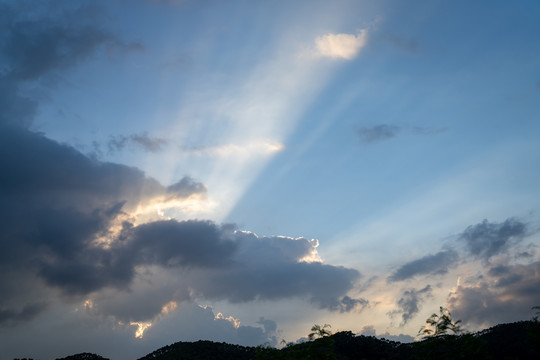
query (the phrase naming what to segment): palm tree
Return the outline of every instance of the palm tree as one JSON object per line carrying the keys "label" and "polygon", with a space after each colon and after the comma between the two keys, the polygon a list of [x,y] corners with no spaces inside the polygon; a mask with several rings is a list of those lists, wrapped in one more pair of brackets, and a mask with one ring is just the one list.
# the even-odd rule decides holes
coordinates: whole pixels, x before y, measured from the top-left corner
{"label": "palm tree", "polygon": [[441,306],[438,314],[433,313],[426,321],[426,325],[420,329],[419,334],[425,337],[437,336],[444,335],[451,331],[456,335],[463,333],[463,330],[459,324],[461,323],[461,319],[455,322],[454,323],[451,317],[451,314],[448,309]]}
{"label": "palm tree", "polygon": [[332,327],[328,324],[324,324],[323,326],[316,324],[311,328],[311,334],[310,332],[308,336],[309,340],[313,340],[316,337],[320,337],[320,338],[324,337],[329,336],[331,335],[331,331],[325,329]]}

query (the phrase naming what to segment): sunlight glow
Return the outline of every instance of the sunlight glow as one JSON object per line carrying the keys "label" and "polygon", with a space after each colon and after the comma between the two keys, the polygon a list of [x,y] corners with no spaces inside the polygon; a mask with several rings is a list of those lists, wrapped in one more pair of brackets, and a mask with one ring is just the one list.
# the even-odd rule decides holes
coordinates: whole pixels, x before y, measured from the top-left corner
{"label": "sunlight glow", "polygon": [[239,328],[240,324],[240,320],[233,317],[232,316],[226,317],[221,313],[217,313],[215,316],[214,320],[225,320],[231,323],[234,327],[235,328]]}
{"label": "sunlight glow", "polygon": [[319,245],[319,241],[316,239],[312,239],[308,241],[311,244],[312,248],[310,252],[306,255],[298,260],[298,262],[312,263],[317,262],[322,263],[323,261],[319,254],[317,250],[317,248]]}
{"label": "sunlight glow", "polygon": [[170,301],[170,302],[163,306],[161,312],[163,315],[167,314],[176,310],[178,305],[177,306],[177,302],[174,301]]}
{"label": "sunlight glow", "polygon": [[130,325],[135,326],[137,326],[137,329],[135,333],[135,338],[143,339],[144,333],[148,328],[152,326],[152,323],[150,322],[130,322]]}

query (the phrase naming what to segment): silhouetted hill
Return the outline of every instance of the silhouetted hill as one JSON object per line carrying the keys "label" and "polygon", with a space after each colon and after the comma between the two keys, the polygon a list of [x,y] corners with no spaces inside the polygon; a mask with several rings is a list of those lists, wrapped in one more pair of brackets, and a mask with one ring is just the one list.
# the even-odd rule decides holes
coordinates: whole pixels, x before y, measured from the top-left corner
{"label": "silhouetted hill", "polygon": [[105,358],[96,354],[88,353],[82,353],[78,354],[72,355],[62,358],[55,359],[58,360],[111,360],[107,358]]}
{"label": "silhouetted hill", "polygon": [[168,360],[209,359],[221,359],[225,360],[230,359],[246,360],[253,359],[256,351],[256,348],[224,343],[218,343],[210,341],[201,341],[194,342],[178,342],[159,349],[139,359],[140,360]]}
{"label": "silhouetted hill", "polygon": [[[350,331],[340,332],[333,335],[308,342],[286,346],[285,348],[279,349],[268,347],[250,347],[209,341],[179,342],[161,348],[139,359],[140,360],[226,360],[230,359],[241,360],[319,359],[350,360],[398,359],[403,360],[438,359],[444,360],[465,359],[488,360],[525,359],[540,359],[540,322],[532,321],[523,321],[514,323],[499,325],[477,333],[460,335],[445,335],[427,338],[422,341],[411,343],[403,343],[367,336],[356,336]],[[56,360],[108,360],[98,355],[89,353],[81,353]]]}
{"label": "silhouetted hill", "polygon": [[334,359],[338,360],[383,359],[402,359],[406,360],[427,359],[472,359],[479,360],[488,359],[492,360],[507,359],[540,359],[540,322],[523,321],[515,323],[498,325],[494,327],[474,334],[457,335],[447,335],[428,338],[422,341],[406,344],[368,336],[356,336],[351,332],[340,332],[328,337],[321,338],[310,342],[292,345],[279,349],[264,347],[248,347],[208,341],[199,341],[194,343],[180,342],[159,349],[138,360],[177,360],[190,359],[195,360],[218,359],[250,359],[261,360],[300,359]]}

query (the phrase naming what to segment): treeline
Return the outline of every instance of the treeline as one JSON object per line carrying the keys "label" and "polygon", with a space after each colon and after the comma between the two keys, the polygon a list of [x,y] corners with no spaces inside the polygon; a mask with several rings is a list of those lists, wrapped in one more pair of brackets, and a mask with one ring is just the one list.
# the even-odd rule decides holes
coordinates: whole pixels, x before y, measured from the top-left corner
{"label": "treeline", "polygon": [[[339,332],[333,335],[321,336],[315,340],[297,344],[290,344],[280,349],[265,346],[251,347],[209,341],[179,342],[161,348],[139,359],[140,360],[268,360],[308,359],[313,360],[383,360],[407,360],[436,359],[447,360],[464,359],[487,360],[520,359],[540,359],[540,321],[522,321],[514,323],[499,325],[479,332],[454,335],[445,334],[427,337],[414,343],[402,343],[369,336],[357,336],[349,331]],[[81,353],[56,360],[109,360],[95,354]]]}
{"label": "treeline", "polygon": [[236,359],[245,360],[318,359],[324,360],[397,359],[403,360],[438,359],[447,360],[462,359],[488,360],[511,359],[540,359],[540,323],[533,321],[523,321],[515,323],[499,325],[477,333],[471,334],[431,336],[415,343],[403,343],[367,336],[356,336],[350,331],[340,332],[311,341],[298,344],[291,344],[281,349],[266,347],[247,347],[207,341],[190,342],[180,342],[164,347],[138,360],[193,360]]}

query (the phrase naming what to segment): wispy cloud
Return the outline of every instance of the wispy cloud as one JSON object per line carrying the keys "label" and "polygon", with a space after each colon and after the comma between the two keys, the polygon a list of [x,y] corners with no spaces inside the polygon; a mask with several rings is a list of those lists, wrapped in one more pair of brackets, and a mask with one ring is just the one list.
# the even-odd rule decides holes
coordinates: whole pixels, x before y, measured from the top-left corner
{"label": "wispy cloud", "polygon": [[244,145],[230,144],[218,146],[180,147],[184,152],[191,155],[204,156],[231,157],[235,157],[235,158],[257,154],[261,155],[270,154],[283,150],[286,147],[282,144],[277,142],[271,142],[262,141],[258,142],[250,143]]}
{"label": "wispy cloud", "polygon": [[404,291],[401,296],[397,302],[397,309],[392,311],[387,314],[392,317],[395,315],[401,315],[402,321],[401,326],[406,324],[420,311],[421,305],[425,298],[430,296],[432,291],[432,287],[428,284],[427,286],[419,290],[412,288]]}
{"label": "wispy cloud", "polygon": [[119,135],[121,136],[112,136],[107,144],[107,147],[110,152],[122,151],[128,146],[130,145],[134,147],[139,148],[147,152],[155,153],[161,151],[165,145],[167,145],[168,141],[164,139],[160,138],[154,138],[150,137],[146,132],[141,134],[134,134],[127,136]]}

